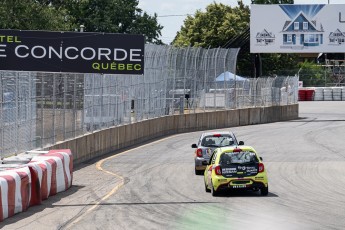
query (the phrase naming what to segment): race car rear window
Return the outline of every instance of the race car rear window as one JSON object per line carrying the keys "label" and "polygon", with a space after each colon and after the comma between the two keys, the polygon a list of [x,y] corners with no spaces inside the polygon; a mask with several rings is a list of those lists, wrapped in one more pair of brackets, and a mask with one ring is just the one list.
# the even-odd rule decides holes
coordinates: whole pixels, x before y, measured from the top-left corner
{"label": "race car rear window", "polygon": [[223,153],[220,157],[220,164],[222,165],[241,164],[246,164],[257,163],[258,161],[258,159],[255,153],[253,152],[247,151],[244,151],[240,152],[227,152]]}
{"label": "race car rear window", "polygon": [[201,145],[207,147],[218,146],[218,147],[234,145],[235,144],[233,138],[229,135],[220,135],[218,136],[207,136],[203,138]]}

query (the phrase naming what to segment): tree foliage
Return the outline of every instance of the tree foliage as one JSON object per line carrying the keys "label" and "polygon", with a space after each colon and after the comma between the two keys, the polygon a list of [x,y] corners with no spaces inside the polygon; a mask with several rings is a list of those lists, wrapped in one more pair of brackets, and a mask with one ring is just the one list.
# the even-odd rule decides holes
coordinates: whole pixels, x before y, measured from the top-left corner
{"label": "tree foliage", "polygon": [[249,12],[250,14],[249,6],[245,6],[241,1],[238,1],[238,6],[232,8],[224,4],[215,2],[207,6],[205,13],[199,10],[192,16],[187,16],[181,29],[178,33],[173,42],[173,45],[178,46],[186,46],[209,47],[221,47],[226,44],[230,37],[233,37],[243,32],[249,25]]}
{"label": "tree foliage", "polygon": [[[298,73],[300,82],[301,81],[303,81],[303,85],[306,86],[323,86],[326,84],[325,71],[321,66],[314,63],[314,62],[305,61],[298,64],[299,69]],[[329,81],[329,79],[326,80]]]}
{"label": "tree foliage", "polygon": [[138,7],[139,0],[24,0],[2,0],[0,3],[0,12],[1,14],[0,27],[4,29],[42,30],[73,31],[79,29],[79,25],[84,25],[85,29],[84,31],[93,32],[119,33],[134,34],[144,34],[147,42],[152,43],[163,44],[159,38],[161,35],[162,26],[158,24],[157,15],[151,16]]}
{"label": "tree foliage", "polygon": [[144,34],[147,42],[161,44],[162,42],[159,38],[161,34],[162,26],[158,24],[156,13],[152,17],[138,7],[139,1],[137,0],[97,0],[75,1],[71,1],[67,6],[68,10],[76,20],[76,24],[83,25],[85,26],[86,31],[99,32],[121,33],[134,34]]}
{"label": "tree foliage", "polygon": [[23,0],[2,0],[0,3],[0,13],[1,17],[0,24],[0,28],[5,29],[39,30],[70,30],[73,28],[73,24],[71,20],[66,16],[68,15],[66,10],[62,8],[57,8],[49,4],[45,4],[41,1],[29,0],[21,1]]}
{"label": "tree foliage", "polygon": [[272,76],[277,75],[282,76],[280,75],[287,76],[293,76],[297,73],[298,69],[298,67],[299,59],[297,54],[275,53],[272,54],[268,53],[264,53],[266,54],[261,54],[262,64],[262,75],[265,76]]}

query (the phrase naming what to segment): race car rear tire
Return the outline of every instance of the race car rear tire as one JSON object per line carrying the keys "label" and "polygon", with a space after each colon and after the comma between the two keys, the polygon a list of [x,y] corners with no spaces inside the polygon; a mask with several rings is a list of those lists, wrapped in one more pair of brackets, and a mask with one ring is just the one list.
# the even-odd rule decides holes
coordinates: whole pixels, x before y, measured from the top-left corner
{"label": "race car rear tire", "polygon": [[211,182],[211,192],[212,196],[215,196],[213,197],[218,196],[219,192],[215,190],[213,185]]}
{"label": "race car rear tire", "polygon": [[267,196],[268,194],[268,187],[264,187],[260,189],[260,192],[262,196]]}
{"label": "race car rear tire", "polygon": [[195,169],[195,175],[203,175],[203,170],[199,170]]}
{"label": "race car rear tire", "polygon": [[208,193],[212,191],[208,188],[207,187],[206,183],[204,183],[205,185],[205,191]]}

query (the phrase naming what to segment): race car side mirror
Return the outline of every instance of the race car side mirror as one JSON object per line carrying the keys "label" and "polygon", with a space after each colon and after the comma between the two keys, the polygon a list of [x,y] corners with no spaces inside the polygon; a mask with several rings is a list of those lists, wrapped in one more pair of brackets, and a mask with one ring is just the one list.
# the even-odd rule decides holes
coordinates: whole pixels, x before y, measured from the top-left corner
{"label": "race car side mirror", "polygon": [[191,147],[193,148],[197,148],[197,145],[196,144],[192,144]]}
{"label": "race car side mirror", "polygon": [[239,145],[244,145],[244,142],[243,141],[239,141]]}

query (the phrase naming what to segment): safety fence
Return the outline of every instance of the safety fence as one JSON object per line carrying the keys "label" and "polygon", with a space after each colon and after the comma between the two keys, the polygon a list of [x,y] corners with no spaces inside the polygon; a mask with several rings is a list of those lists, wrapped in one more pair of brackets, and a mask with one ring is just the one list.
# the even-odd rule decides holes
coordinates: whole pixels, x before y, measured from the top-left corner
{"label": "safety fence", "polygon": [[21,152],[50,146],[60,141],[66,140],[98,130],[164,116],[185,113],[194,113],[252,107],[295,104],[298,100],[298,77],[283,77],[248,79],[236,75],[236,60],[239,49],[226,49],[180,48],[169,46],[145,45],[145,66],[144,75],[118,75],[57,73],[0,71],[1,96],[0,105],[0,153],[2,158]]}

